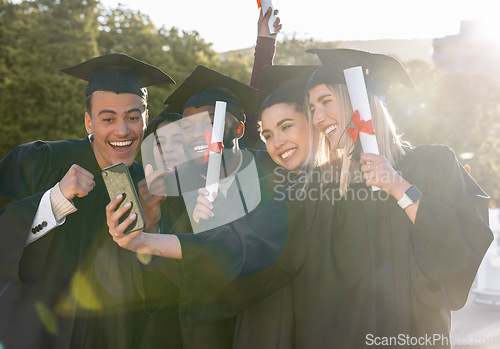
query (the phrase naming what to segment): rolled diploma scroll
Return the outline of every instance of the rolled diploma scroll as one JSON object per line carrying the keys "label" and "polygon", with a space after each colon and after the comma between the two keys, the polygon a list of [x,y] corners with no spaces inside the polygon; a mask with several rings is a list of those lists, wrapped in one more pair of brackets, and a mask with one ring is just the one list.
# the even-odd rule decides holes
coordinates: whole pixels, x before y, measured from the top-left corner
{"label": "rolled diploma scroll", "polygon": [[[343,70],[353,111],[359,110],[360,119],[367,121],[372,119],[371,113],[363,71],[361,66],[355,67]],[[360,131],[359,137],[362,147],[364,153],[372,153],[380,155],[376,135],[371,135]],[[381,189],[375,186],[370,187],[375,191]]]}
{"label": "rolled diploma scroll", "polygon": [[[221,164],[222,154],[216,153],[210,151],[209,155],[207,175],[206,180],[206,184],[205,188],[209,191],[208,199],[211,203],[214,200],[213,193],[217,193],[219,185],[220,169]],[[215,107],[214,120],[212,130],[211,143],[223,142],[224,127],[225,123],[226,102],[217,101]]]}
{"label": "rolled diploma scroll", "polygon": [[270,7],[272,12],[268,22],[268,26],[270,34],[275,34],[274,27],[274,23],[276,20],[275,14],[274,13],[274,9],[272,4],[272,0],[257,0],[258,6],[261,10],[264,16]]}

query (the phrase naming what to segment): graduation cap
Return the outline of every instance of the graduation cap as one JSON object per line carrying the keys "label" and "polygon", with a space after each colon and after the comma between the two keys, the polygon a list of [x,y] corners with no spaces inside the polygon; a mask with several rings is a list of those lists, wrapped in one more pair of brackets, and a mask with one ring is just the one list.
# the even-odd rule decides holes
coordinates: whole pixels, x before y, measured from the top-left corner
{"label": "graduation cap", "polygon": [[154,66],[141,61],[122,53],[113,53],[97,57],[67,68],[61,69],[62,72],[89,82],[86,89],[86,97],[96,91],[109,91],[117,93],[129,93],[136,94],[147,101],[147,91],[146,86],[167,83],[175,84],[174,80],[160,69]]}
{"label": "graduation cap", "polygon": [[226,110],[232,114],[239,120],[244,122],[247,114],[254,110],[257,96],[257,90],[252,87],[213,70],[202,65],[198,65],[194,71],[169,95],[163,103],[177,106],[183,110],[187,107],[200,107],[206,105],[215,105],[216,101],[223,101],[227,103]]}
{"label": "graduation cap", "polygon": [[286,102],[295,103],[303,103],[305,96],[305,87],[308,80],[312,74],[318,67],[317,65],[271,65],[263,67],[261,80],[259,90],[257,105],[262,108],[266,108],[275,104]]}
{"label": "graduation cap", "polygon": [[320,84],[346,84],[343,70],[358,66],[362,66],[368,91],[378,95],[384,95],[393,83],[399,83],[410,87],[414,87],[413,81],[399,61],[390,56],[351,49],[310,49],[305,52],[316,54],[322,63],[312,75],[307,84],[308,89]]}

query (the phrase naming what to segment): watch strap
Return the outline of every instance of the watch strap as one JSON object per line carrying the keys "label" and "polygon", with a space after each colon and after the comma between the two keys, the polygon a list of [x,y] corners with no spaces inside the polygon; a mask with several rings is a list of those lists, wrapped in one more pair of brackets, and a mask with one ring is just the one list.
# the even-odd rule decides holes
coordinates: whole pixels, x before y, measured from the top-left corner
{"label": "watch strap", "polygon": [[422,194],[419,189],[415,186],[411,185],[409,189],[404,193],[403,197],[399,200],[398,201],[398,205],[403,209],[416,202],[421,198]]}

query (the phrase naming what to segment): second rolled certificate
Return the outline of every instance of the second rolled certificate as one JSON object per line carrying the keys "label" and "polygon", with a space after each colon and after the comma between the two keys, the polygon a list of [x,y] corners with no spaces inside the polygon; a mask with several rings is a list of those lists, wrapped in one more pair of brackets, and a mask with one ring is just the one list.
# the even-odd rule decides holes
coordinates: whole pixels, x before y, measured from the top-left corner
{"label": "second rolled certificate", "polygon": [[210,150],[205,188],[209,191],[208,200],[213,201],[214,199],[212,194],[218,192],[220,171],[222,155],[224,128],[225,122],[226,102],[217,101],[215,107],[214,120],[213,124],[210,144],[208,146]]}
{"label": "second rolled certificate", "polygon": [[[358,111],[361,120],[368,121],[372,119],[369,101],[363,71],[361,66],[350,68],[344,70],[344,74],[348,90],[353,111]],[[359,137],[361,144],[364,153],[371,153],[380,155],[376,135],[360,132]],[[378,187],[373,186],[372,190],[379,190]]]}

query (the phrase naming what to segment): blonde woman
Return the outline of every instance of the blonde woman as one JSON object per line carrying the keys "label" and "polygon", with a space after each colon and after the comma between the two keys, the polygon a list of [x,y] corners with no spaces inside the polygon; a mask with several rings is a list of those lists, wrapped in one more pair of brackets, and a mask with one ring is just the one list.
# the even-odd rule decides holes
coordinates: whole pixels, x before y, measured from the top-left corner
{"label": "blonde woman", "polygon": [[[308,199],[314,207],[309,235],[308,260],[298,276],[294,280],[295,308],[303,311],[294,324],[301,329],[295,338],[297,347],[326,347],[359,348],[367,346],[386,345],[393,347],[450,347],[450,311],[460,309],[464,304],[482,258],[492,240],[487,218],[488,198],[459,163],[450,149],[442,145],[412,147],[401,140],[383,101],[383,96],[394,82],[413,85],[404,68],[392,57],[345,49],[316,49],[309,52],[317,54],[322,63],[308,81],[307,96],[313,144],[311,163],[317,168],[309,173]],[[352,110],[342,70],[361,65],[365,73],[373,121],[373,126],[361,125]],[[359,131],[376,134],[381,155],[362,153],[358,139]],[[372,190],[373,185],[379,187],[379,191]],[[299,286],[306,284],[314,287]]]}

